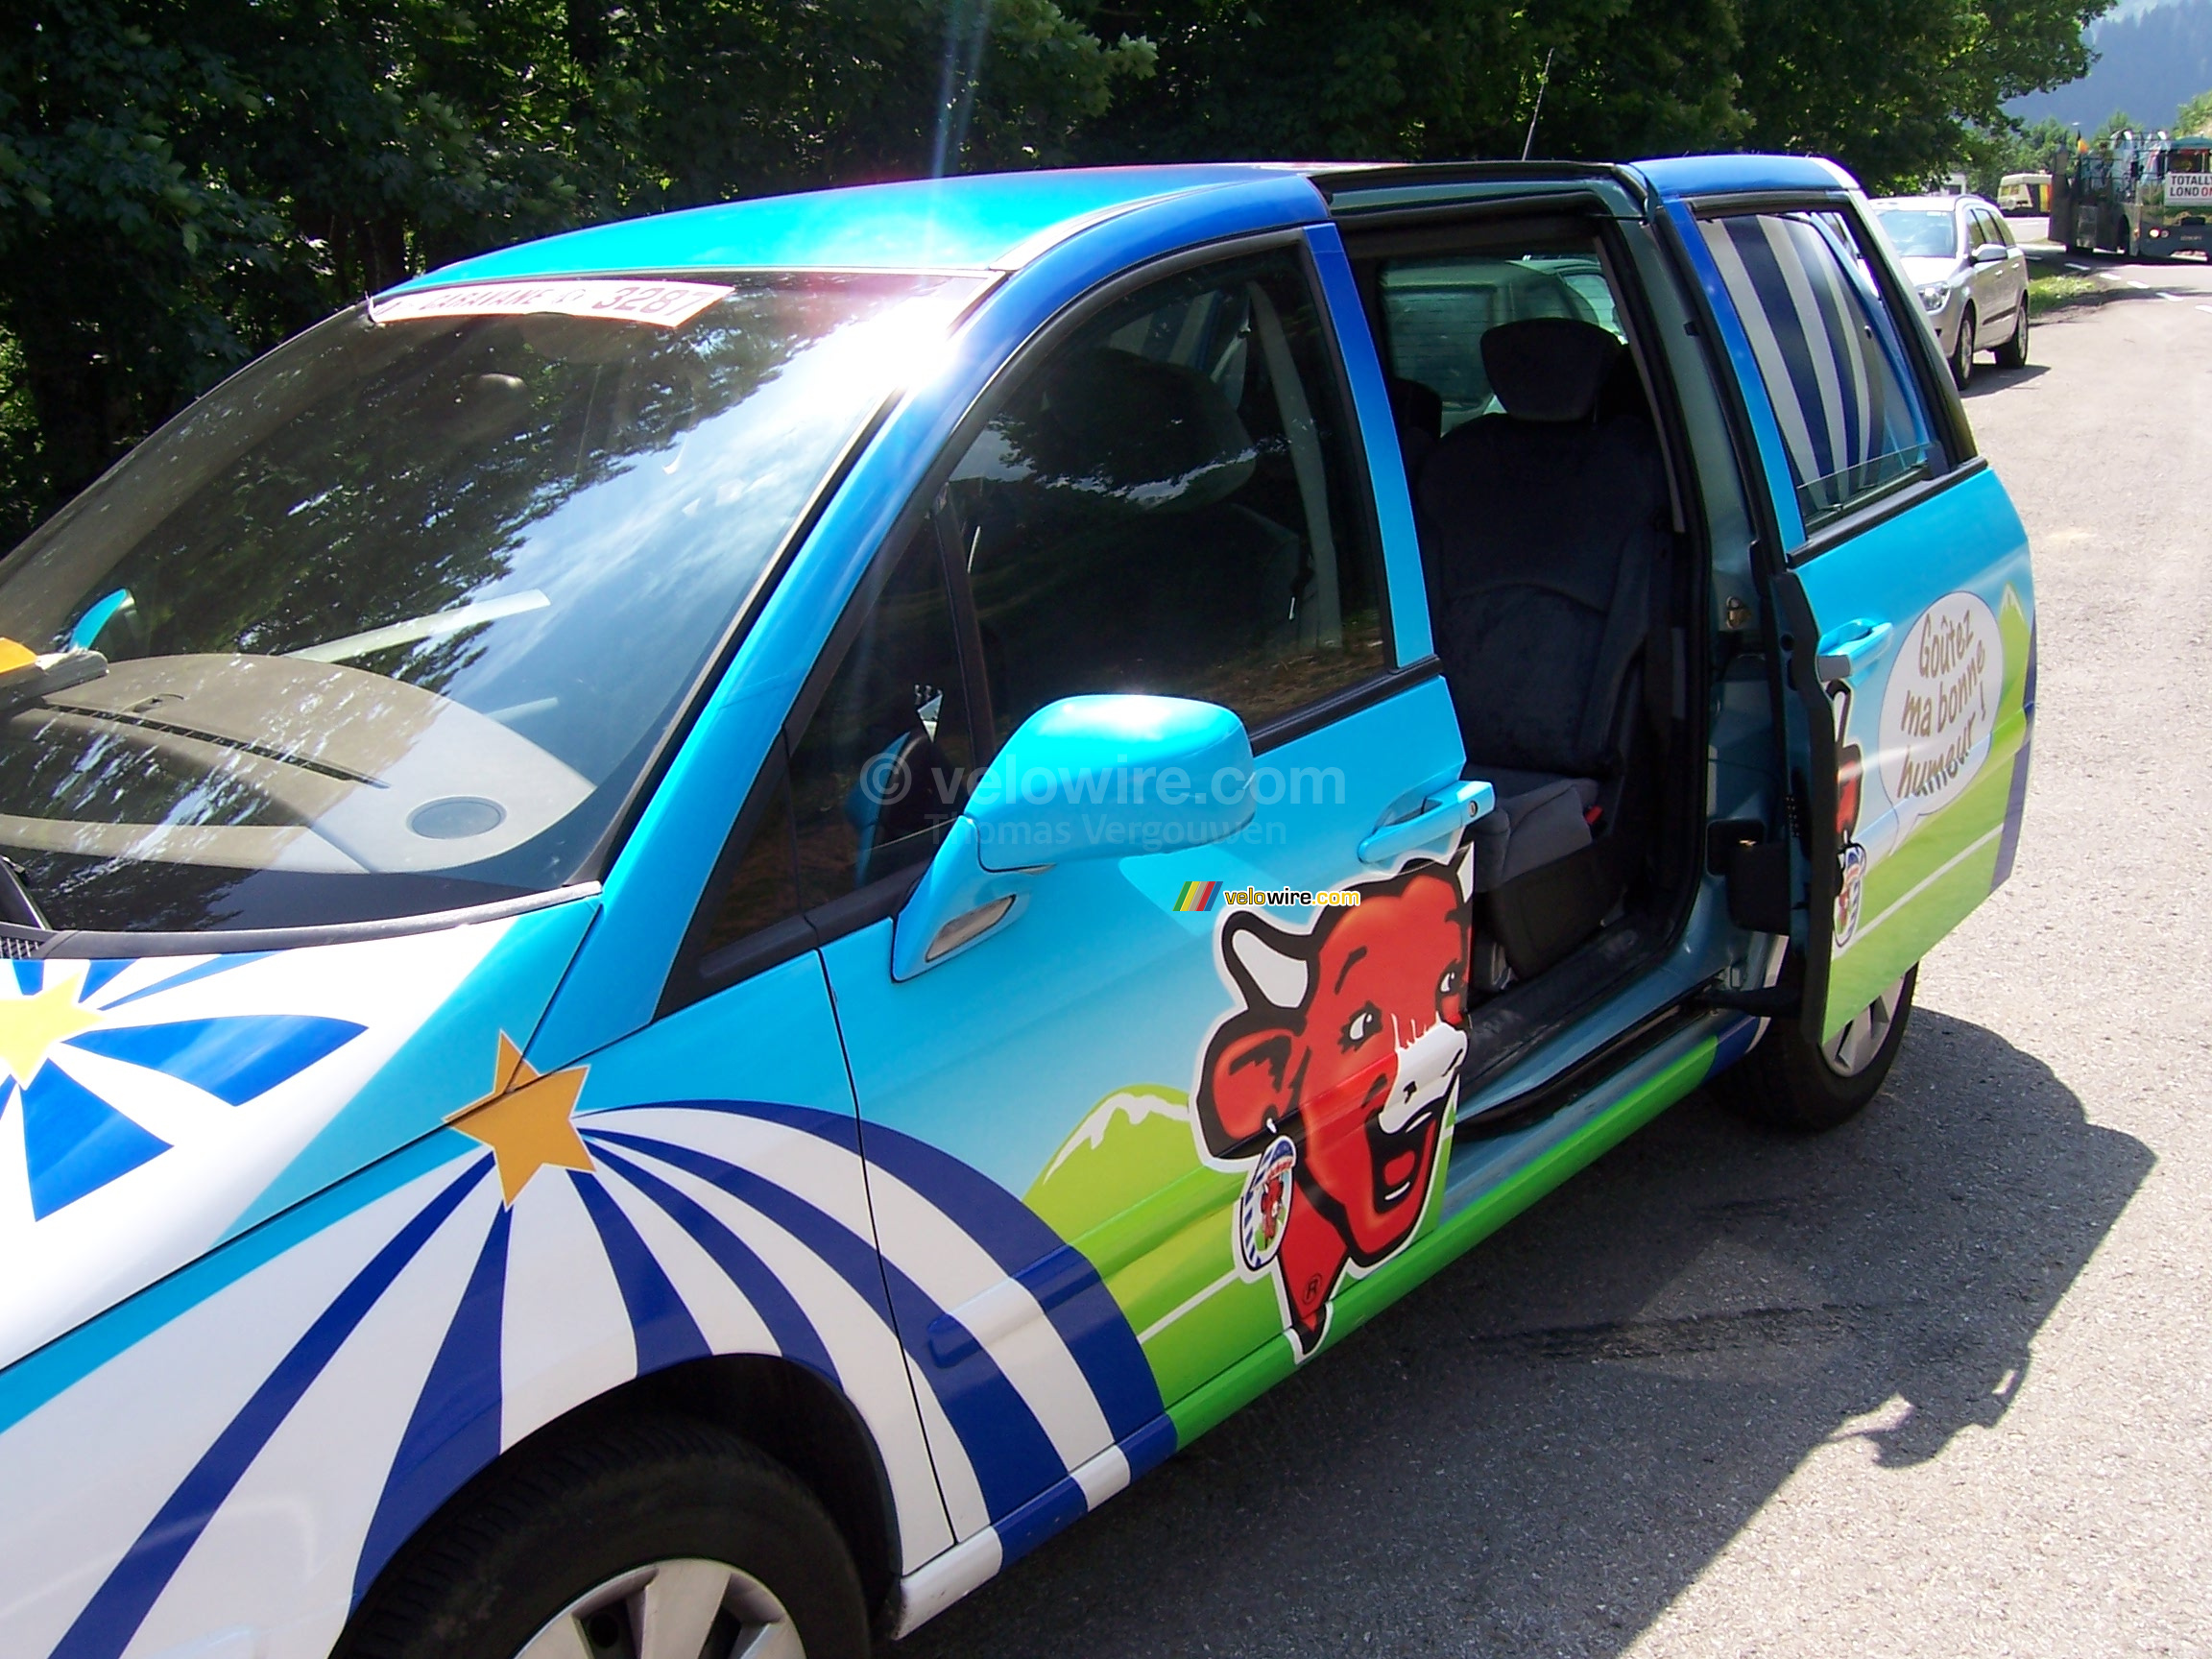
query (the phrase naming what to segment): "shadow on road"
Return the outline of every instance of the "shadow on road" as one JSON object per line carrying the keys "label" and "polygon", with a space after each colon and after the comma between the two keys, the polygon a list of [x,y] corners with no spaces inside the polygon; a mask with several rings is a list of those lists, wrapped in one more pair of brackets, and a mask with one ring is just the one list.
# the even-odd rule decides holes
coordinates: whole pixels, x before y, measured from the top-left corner
{"label": "shadow on road", "polygon": [[1614,1656],[1668,1606],[1815,1448],[1843,1436],[1866,1440],[1883,1468],[1925,1463],[1965,1430],[1994,1426],[2032,1381],[2032,1341],[2152,1166],[2140,1142],[2085,1121],[2080,1104],[2045,1066],[1985,1028],[1921,1010],[1888,1088],[1859,1121],[1818,1140],[1783,1137],[1741,1124],[1701,1094],[1683,1104],[1358,1334],[895,1649],[895,1659],[986,1655],[1559,1653]]}
{"label": "shadow on road", "polygon": [[2032,363],[2015,370],[1977,366],[1974,376],[1961,396],[1968,399],[1999,393],[2032,381],[2050,373],[2050,367]]}

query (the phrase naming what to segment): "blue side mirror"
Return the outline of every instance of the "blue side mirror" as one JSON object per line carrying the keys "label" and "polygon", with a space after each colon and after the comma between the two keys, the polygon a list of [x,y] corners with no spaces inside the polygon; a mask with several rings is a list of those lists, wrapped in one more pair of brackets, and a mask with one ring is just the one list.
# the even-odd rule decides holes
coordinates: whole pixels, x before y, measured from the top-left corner
{"label": "blue side mirror", "polygon": [[1042,709],[1016,732],[979,780],[965,808],[896,921],[893,945],[893,977],[907,979],[1015,920],[1037,875],[1053,864],[1152,854],[1218,841],[1241,830],[1253,818],[1251,744],[1241,722],[1227,709],[1192,700],[1130,694],[1070,697]]}
{"label": "blue side mirror", "polygon": [[1253,761],[1248,736],[1236,714],[1215,705],[1183,699],[1132,694],[1073,697],[1042,709],[1017,731],[979,781],[965,811],[977,828],[979,859],[986,870],[1002,871],[1073,860],[1120,857],[1217,841],[1242,829],[1253,816],[1250,784]]}

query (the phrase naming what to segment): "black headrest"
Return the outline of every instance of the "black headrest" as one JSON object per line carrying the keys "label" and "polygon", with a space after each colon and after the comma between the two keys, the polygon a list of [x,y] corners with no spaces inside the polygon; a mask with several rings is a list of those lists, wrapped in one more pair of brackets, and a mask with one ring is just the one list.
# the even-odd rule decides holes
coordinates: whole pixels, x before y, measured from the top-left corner
{"label": "black headrest", "polygon": [[1623,349],[1616,336],[1595,324],[1566,318],[1530,318],[1495,326],[1484,333],[1480,344],[1483,365],[1493,391],[1508,415],[1519,420],[1543,422],[1564,422],[1590,420],[1599,393]]}
{"label": "black headrest", "polygon": [[1042,482],[1078,486],[1088,493],[1119,496],[1125,507],[1150,512],[1187,511],[1222,500],[1248,482],[1257,460],[1249,433],[1223,392],[1203,372],[1142,357],[1117,349],[1101,348],[1072,354],[1055,366],[1041,388],[1024,447]]}

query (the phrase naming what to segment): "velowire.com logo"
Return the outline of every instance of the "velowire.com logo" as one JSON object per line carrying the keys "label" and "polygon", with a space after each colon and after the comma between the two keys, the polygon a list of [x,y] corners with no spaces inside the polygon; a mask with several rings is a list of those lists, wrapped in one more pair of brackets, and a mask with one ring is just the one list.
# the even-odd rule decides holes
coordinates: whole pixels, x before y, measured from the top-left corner
{"label": "velowire.com logo", "polygon": [[1266,889],[1244,887],[1222,894],[1220,881],[1189,881],[1183,884],[1172,907],[1178,912],[1203,912],[1211,909],[1218,896],[1229,909],[1289,909],[1357,907],[1361,902],[1358,888],[1319,889]]}

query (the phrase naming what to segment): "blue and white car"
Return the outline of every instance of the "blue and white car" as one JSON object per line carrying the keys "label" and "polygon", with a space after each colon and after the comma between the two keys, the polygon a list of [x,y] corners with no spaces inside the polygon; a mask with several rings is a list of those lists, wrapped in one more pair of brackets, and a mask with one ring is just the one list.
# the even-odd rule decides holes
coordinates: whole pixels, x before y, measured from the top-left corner
{"label": "blue and white car", "polygon": [[1661,1110],[1721,1072],[1744,1109],[1802,1129],[1840,1122],[1875,1094],[1904,1035],[1917,961],[2009,873],[2023,805],[2036,670],[2029,548],[1863,200],[1827,162],[1739,156],[1617,166],[1180,167],[968,178],[781,198],[584,230],[439,270],[309,329],[180,415],[0,565],[0,1625],[8,1653],[67,1659],[707,1659],[853,1655],[919,1624],[1305,1363]]}

